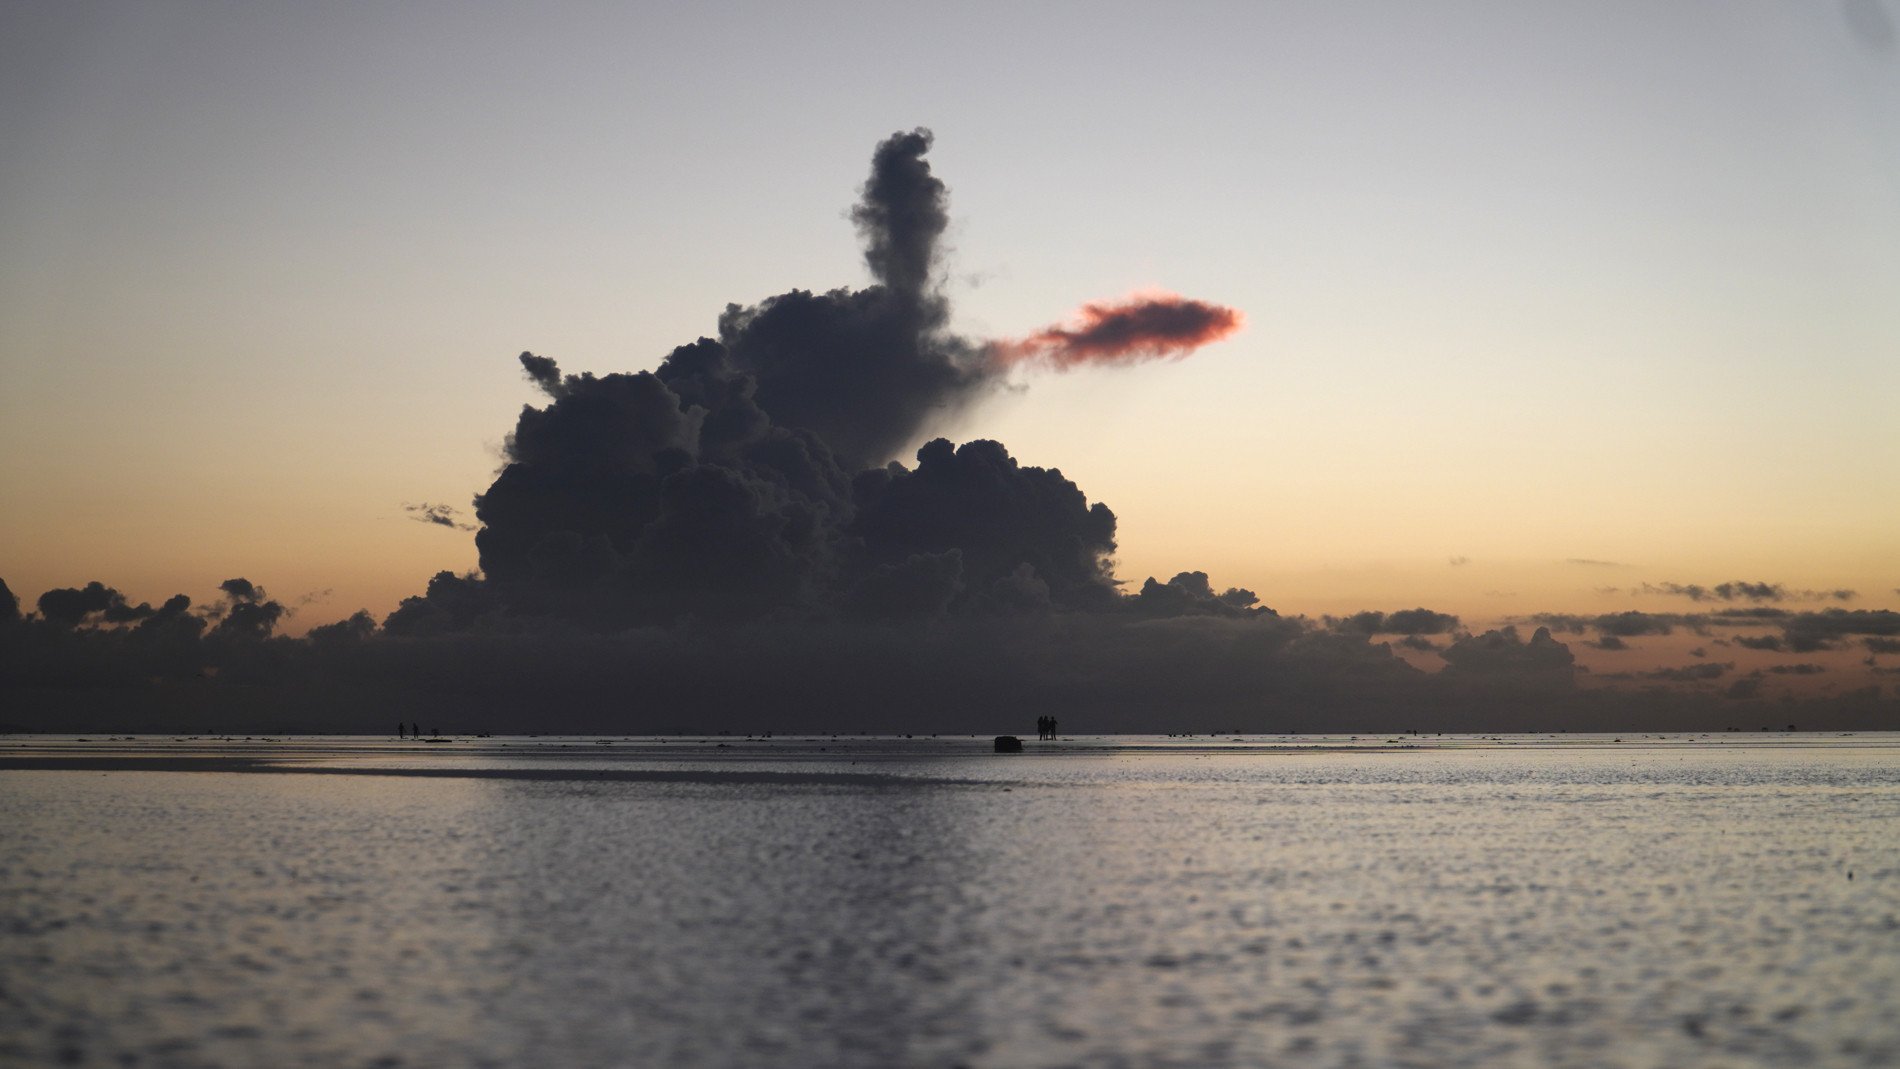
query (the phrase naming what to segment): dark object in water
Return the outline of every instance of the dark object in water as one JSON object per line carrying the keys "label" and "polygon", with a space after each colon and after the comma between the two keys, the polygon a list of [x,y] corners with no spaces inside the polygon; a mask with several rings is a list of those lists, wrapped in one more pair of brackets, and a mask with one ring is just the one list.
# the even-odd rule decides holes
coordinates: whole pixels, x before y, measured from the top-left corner
{"label": "dark object in water", "polygon": [[1001,735],[994,738],[994,753],[1023,753],[1023,743],[1018,737],[1011,735]]}
{"label": "dark object in water", "polygon": [[449,743],[453,741],[452,739],[443,737],[433,737],[422,740],[425,743]]}

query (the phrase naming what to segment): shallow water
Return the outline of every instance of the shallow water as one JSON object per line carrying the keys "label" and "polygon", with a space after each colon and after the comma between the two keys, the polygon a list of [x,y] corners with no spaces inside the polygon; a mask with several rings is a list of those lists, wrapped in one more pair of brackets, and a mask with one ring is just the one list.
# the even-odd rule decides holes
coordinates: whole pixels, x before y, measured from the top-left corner
{"label": "shallow water", "polygon": [[117,1065],[857,1065],[1786,1066],[1900,1064],[1900,735],[1653,738],[1079,739],[996,757],[983,739],[462,740],[437,747],[377,740],[11,739],[0,759],[0,1062]]}

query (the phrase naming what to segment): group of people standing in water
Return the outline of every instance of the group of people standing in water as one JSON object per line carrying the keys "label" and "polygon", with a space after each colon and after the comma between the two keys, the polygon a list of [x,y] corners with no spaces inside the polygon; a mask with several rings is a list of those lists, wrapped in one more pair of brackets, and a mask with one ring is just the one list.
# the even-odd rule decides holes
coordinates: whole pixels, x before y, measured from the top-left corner
{"label": "group of people standing in water", "polygon": [[1057,719],[1052,716],[1042,716],[1037,718],[1038,734],[1039,740],[1052,740],[1057,738]]}

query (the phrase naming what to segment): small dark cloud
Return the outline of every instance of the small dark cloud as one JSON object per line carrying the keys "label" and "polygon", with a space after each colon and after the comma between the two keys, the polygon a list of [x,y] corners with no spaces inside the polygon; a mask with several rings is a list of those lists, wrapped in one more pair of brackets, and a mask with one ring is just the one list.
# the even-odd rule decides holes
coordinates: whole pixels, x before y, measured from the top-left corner
{"label": "small dark cloud", "polygon": [[1712,591],[1715,596],[1725,601],[1744,599],[1755,601],[1781,601],[1789,596],[1786,590],[1779,584],[1755,583],[1736,581],[1716,585]]}
{"label": "small dark cloud", "polygon": [[1900,639],[1876,637],[1870,636],[1862,639],[1864,647],[1872,654],[1900,654]]}
{"label": "small dark cloud", "polygon": [[1613,634],[1604,634],[1594,642],[1588,643],[1591,647],[1605,651],[1624,651],[1631,647],[1621,638]]}
{"label": "small dark cloud", "polygon": [[1627,638],[1645,635],[1666,635],[1683,630],[1708,637],[1711,644],[1719,646],[1738,645],[1758,650],[1799,649],[1788,636],[1730,636],[1718,634],[1718,630],[1777,626],[1803,633],[1797,639],[1809,643],[1829,641],[1827,634],[1843,627],[1886,627],[1878,613],[1844,614],[1839,610],[1828,610],[1821,614],[1797,612],[1772,606],[1719,606],[1704,612],[1678,613],[1655,613],[1638,611],[1593,615],[1554,613],[1537,614],[1528,619],[1557,631],[1574,634],[1596,633]]}
{"label": "small dark cloud", "polygon": [[94,580],[81,588],[60,588],[44,592],[37,601],[39,616],[56,626],[70,629],[86,625],[134,623],[151,616],[155,611],[148,603],[132,606],[119,591]]}
{"label": "small dark cloud", "polygon": [[1345,617],[1336,617],[1328,616],[1323,619],[1326,625],[1337,631],[1356,633],[1370,636],[1377,634],[1382,630],[1385,614],[1377,611],[1365,611]]}
{"label": "small dark cloud", "polygon": [[1777,627],[1796,617],[1795,611],[1777,609],[1772,606],[1754,606],[1754,608],[1722,608],[1704,613],[1688,613],[1681,618],[1687,621],[1696,621],[1697,630],[1720,627]]}
{"label": "small dark cloud", "polygon": [[1830,609],[1817,612],[1805,612],[1791,615],[1783,621],[1783,634],[1788,650],[1795,652],[1809,652],[1833,648],[1844,638],[1856,636],[1889,638],[1900,637],[1900,612],[1889,610],[1853,610]]}
{"label": "small dark cloud", "polygon": [[1471,560],[1468,556],[1456,555],[1448,558],[1448,564],[1453,567],[1458,567],[1468,565]]}
{"label": "small dark cloud", "polygon": [[1385,619],[1384,632],[1403,635],[1432,635],[1449,633],[1457,629],[1461,623],[1457,616],[1420,607],[1389,613]]}
{"label": "small dark cloud", "polygon": [[1206,573],[1197,571],[1179,573],[1163,585],[1150,576],[1130,602],[1130,606],[1136,614],[1152,617],[1169,617],[1203,615],[1224,616],[1245,616],[1272,611],[1257,607],[1258,598],[1253,592],[1242,588],[1230,588],[1216,594]]}
{"label": "small dark cloud", "polygon": [[1720,626],[1742,626],[1787,620],[1796,614],[1790,610],[1765,606],[1754,607],[1720,608],[1700,617],[1705,623]]}
{"label": "small dark cloud", "polygon": [[377,630],[377,625],[372,615],[366,610],[359,610],[346,619],[311,628],[306,637],[313,643],[323,645],[345,645],[361,643],[371,638]]}
{"label": "small dark cloud", "polygon": [[1647,635],[1667,635],[1686,622],[1680,614],[1658,614],[1633,611],[1619,613],[1590,615],[1551,613],[1535,614],[1532,621],[1560,632],[1579,634],[1592,630],[1602,635],[1628,638]]}
{"label": "small dark cloud", "polygon": [[218,621],[207,637],[216,640],[262,641],[270,637],[278,624],[288,613],[284,605],[269,598],[263,588],[240,576],[226,580],[218,587],[225,595],[224,603],[213,608],[213,615]]}
{"label": "small dark cloud", "polygon": [[1619,562],[1588,558],[1566,558],[1564,564],[1596,568],[1620,568],[1629,566]]}
{"label": "small dark cloud", "polygon": [[260,601],[266,597],[265,591],[259,586],[246,579],[240,577],[226,580],[219,584],[219,589],[234,602],[244,603]]}
{"label": "small dark cloud", "polygon": [[1457,616],[1420,607],[1386,613],[1375,611],[1365,611],[1345,617],[1325,617],[1327,625],[1336,630],[1368,635],[1389,634],[1410,636],[1448,634],[1458,629],[1460,621]]}
{"label": "small dark cloud", "polygon": [[1717,679],[1725,675],[1731,667],[1724,663],[1707,662],[1677,667],[1666,667],[1643,673],[1641,677],[1665,682],[1704,682]]}
{"label": "small dark cloud", "polygon": [[187,642],[196,638],[204,630],[205,622],[203,616],[191,612],[191,598],[182,594],[177,594],[166,600],[152,616],[139,624],[134,633],[142,637],[162,638],[177,642]]}
{"label": "small dark cloud", "polygon": [[1655,584],[1644,582],[1636,592],[1640,594],[1661,594],[1686,597],[1696,601],[1707,600],[1710,596],[1707,588],[1696,584],[1681,584],[1670,582]]}
{"label": "small dark cloud", "polygon": [[1667,635],[1672,633],[1676,621],[1667,616],[1633,611],[1599,615],[1591,623],[1601,634],[1625,637],[1631,637],[1643,635]]}
{"label": "small dark cloud", "polygon": [[1828,590],[1792,589],[1778,583],[1741,581],[1737,580],[1709,586],[1668,582],[1657,584],[1643,583],[1638,593],[1686,597],[1693,601],[1714,601],[1731,602],[1740,601],[1778,603],[1789,601],[1850,601],[1858,595],[1855,591],[1845,588]]}
{"label": "small dark cloud", "polygon": [[449,505],[424,502],[419,504],[404,503],[402,507],[412,520],[454,530],[471,531],[476,530],[478,525],[463,521],[459,510]]}
{"label": "small dark cloud", "polygon": [[1765,670],[1770,674],[1787,675],[1817,675],[1828,671],[1824,666],[1812,663],[1798,663],[1785,665],[1772,665]]}
{"label": "small dark cloud", "polygon": [[558,397],[562,389],[563,381],[556,360],[525,351],[519,355],[518,359],[527,377],[549,397]]}

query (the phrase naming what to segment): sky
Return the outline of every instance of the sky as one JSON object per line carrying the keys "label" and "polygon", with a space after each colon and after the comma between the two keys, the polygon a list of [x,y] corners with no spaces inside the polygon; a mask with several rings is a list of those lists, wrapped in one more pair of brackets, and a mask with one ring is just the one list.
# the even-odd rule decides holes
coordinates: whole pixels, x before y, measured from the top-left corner
{"label": "sky", "polygon": [[1694,611],[1685,588],[1760,581],[1800,607],[1900,608],[1900,157],[1900,8],[1888,0],[1837,3],[977,4],[946,11],[875,5],[9,3],[0,16],[0,458],[0,574],[21,597],[103,578],[135,600],[216,596],[220,581],[246,575],[291,607],[290,634],[368,609],[379,619],[438,572],[477,566],[469,532],[420,521],[410,505],[469,506],[506,462],[504,441],[523,405],[546,403],[515,358],[530,349],[572,373],[653,370],[673,347],[713,333],[727,303],[870,282],[851,216],[872,147],[894,132],[928,126],[951,217],[942,264],[953,330],[971,339],[1021,338],[1092,302],[1162,288],[1242,311],[1245,329],[1186,358],[1064,372],[1032,367],[912,436],[999,439],[1022,464],[1056,468],[1117,516],[1115,574],[1132,585],[1195,568],[1289,615],[1432,607],[1476,627],[1548,614]]}

